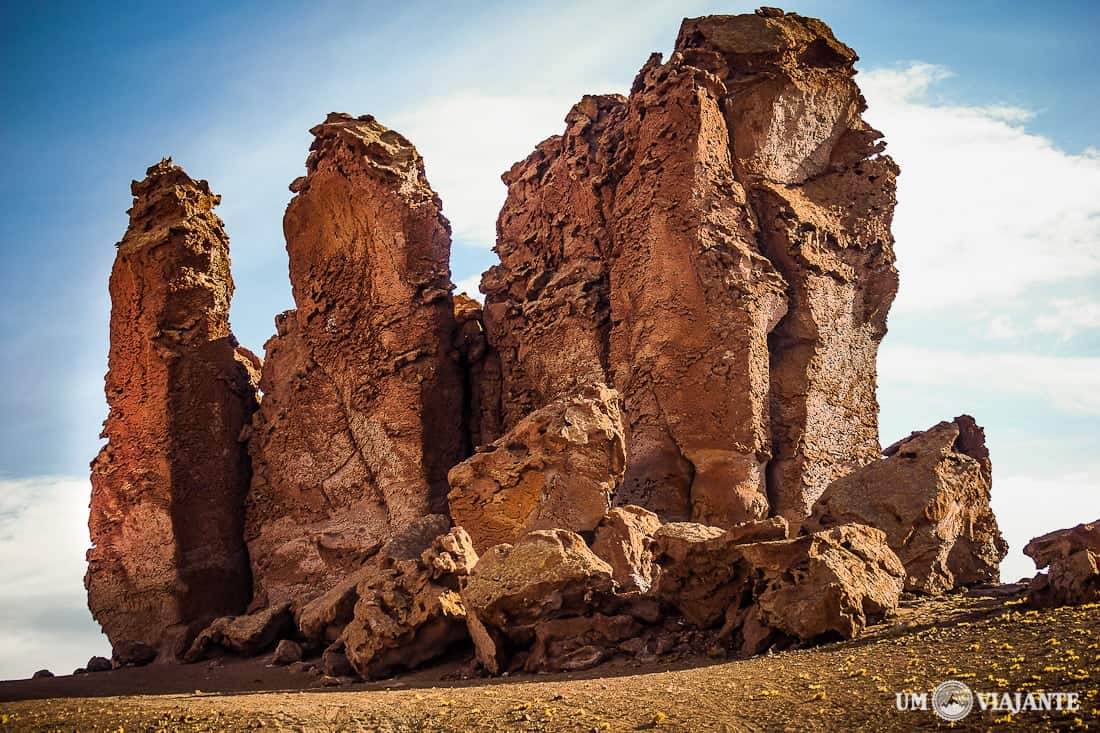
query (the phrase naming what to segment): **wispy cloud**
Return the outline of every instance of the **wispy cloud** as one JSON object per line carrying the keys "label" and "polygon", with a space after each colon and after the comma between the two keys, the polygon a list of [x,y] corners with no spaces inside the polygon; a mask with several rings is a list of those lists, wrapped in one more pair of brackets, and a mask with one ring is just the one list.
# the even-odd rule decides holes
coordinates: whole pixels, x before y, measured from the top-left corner
{"label": "wispy cloud", "polygon": [[1100,274],[1100,158],[1087,152],[1078,156],[1059,149],[1049,140],[1026,130],[1023,124],[1032,117],[1032,110],[1013,106],[944,104],[935,101],[936,84],[951,76],[949,69],[932,64],[914,62],[904,67],[866,71],[858,79],[869,103],[868,120],[885,133],[889,151],[901,165],[895,226],[901,287],[895,307],[898,312],[923,312],[968,307],[995,310],[1037,286],[1080,281]]}
{"label": "wispy cloud", "polygon": [[879,367],[880,381],[888,387],[898,384],[944,387],[965,391],[1002,393],[1031,396],[1047,401],[1052,408],[1077,414],[1100,415],[1100,357],[1052,356],[1013,352],[993,353],[960,352],[915,346],[887,344],[880,351]]}
{"label": "wispy cloud", "polygon": [[0,595],[0,679],[28,677],[37,669],[48,668],[57,674],[67,674],[96,654],[109,656],[109,645],[88,612],[82,580],[85,568],[85,552],[88,546],[87,516],[90,487],[87,479],[68,477],[33,477],[22,479],[0,479],[0,588],[5,589]]}

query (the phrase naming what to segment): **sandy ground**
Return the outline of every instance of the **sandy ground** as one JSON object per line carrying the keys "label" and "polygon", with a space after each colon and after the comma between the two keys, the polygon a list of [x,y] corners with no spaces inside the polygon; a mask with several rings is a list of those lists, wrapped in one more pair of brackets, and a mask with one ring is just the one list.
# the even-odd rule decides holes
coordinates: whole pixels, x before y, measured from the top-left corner
{"label": "sandy ground", "polygon": [[[254,661],[128,669],[83,676],[0,683],[0,731],[228,731],[249,729],[307,731],[684,731],[1025,730],[1100,730],[1100,604],[1043,611],[1030,611],[1006,588],[907,603],[890,622],[873,628],[861,639],[743,660],[694,659],[679,668],[621,662],[573,675],[523,675],[500,679],[447,680],[459,667],[457,660],[416,674],[373,683],[316,689],[316,678]],[[946,678],[961,680],[977,692],[1077,691],[1082,703],[1077,713],[997,712],[975,710],[962,722],[949,726],[930,711],[896,711],[895,691],[928,691]]]}

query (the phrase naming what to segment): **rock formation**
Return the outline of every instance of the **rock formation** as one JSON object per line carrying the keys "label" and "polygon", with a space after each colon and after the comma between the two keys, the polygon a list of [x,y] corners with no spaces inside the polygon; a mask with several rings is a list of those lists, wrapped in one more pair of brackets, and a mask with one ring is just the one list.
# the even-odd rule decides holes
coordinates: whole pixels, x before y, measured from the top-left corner
{"label": "rock formation", "polygon": [[451,470],[448,479],[452,488],[448,498],[452,518],[469,532],[479,552],[497,544],[513,542],[528,530],[561,528],[576,531],[593,531],[610,507],[611,498],[622,478],[625,456],[620,400],[616,392],[600,384],[583,385],[576,394],[564,396],[531,413],[490,446],[482,446],[477,453]]}
{"label": "rock formation", "polygon": [[[756,654],[774,644],[831,637],[854,638],[870,620],[878,620],[897,607],[905,570],[886,543],[884,532],[855,523],[792,539],[768,538],[785,525],[755,525],[744,535],[690,523],[675,523],[663,526],[655,535],[654,561],[661,569],[656,594],[679,610],[693,625],[706,629],[724,620],[721,636],[736,639],[741,655]],[[764,541],[752,541],[754,533]]]}
{"label": "rock formation", "polygon": [[465,607],[459,594],[460,584],[479,560],[467,533],[461,528],[455,528],[435,539],[419,558],[398,561],[383,567],[377,576],[364,580],[359,590],[353,618],[344,631],[343,637],[345,653],[353,668],[366,679],[385,676],[398,669],[411,669],[444,653],[450,645],[467,640]]}
{"label": "rock formation", "polygon": [[[718,657],[854,636],[895,609],[903,588],[930,593],[994,579],[1006,549],[990,509],[991,467],[981,428],[965,415],[879,451],[875,360],[897,284],[890,230],[897,168],[861,117],[866,105],[854,81],[856,56],[819,21],[763,7],[757,14],[684,20],[671,58],[649,57],[627,96],[586,96],[568,113],[564,134],[547,139],[503,176],[509,192],[498,222],[498,264],[482,277],[487,305],[451,293],[449,226],[412,143],[371,118],[332,114],[320,125],[284,220],[295,308],[278,316],[263,364],[236,345],[228,327],[228,248],[209,188],[164,161],[140,185],[112,278],[109,442],[94,463],[88,602],[112,639],[117,667],[163,657],[268,654],[268,662],[322,675],[319,684],[390,675],[471,643],[479,667],[490,673],[580,670],[620,655],[650,658],[684,649]],[[1048,573],[1033,581],[1033,603],[1080,602],[1099,593],[1095,531],[1086,525],[1035,540],[1027,550]]]}
{"label": "rock formation", "polygon": [[[593,553],[577,533],[557,529],[533,531],[522,536],[515,544],[496,545],[483,554],[471,572],[462,594],[478,659],[484,668],[493,673],[507,670],[511,656],[521,651],[528,652],[535,643],[537,629],[549,621],[562,618],[590,616],[611,593],[613,586],[611,567]],[[532,671],[544,668],[545,656],[533,659],[527,668]]]}
{"label": "rock formation", "polygon": [[1028,591],[1028,600],[1031,605],[1039,607],[1100,602],[1100,520],[1066,529],[1058,530],[1033,539],[1025,546],[1023,552],[1032,558],[1039,570],[1047,569],[1046,573],[1041,572],[1033,578]]}
{"label": "rock formation", "polygon": [[613,577],[620,590],[647,592],[652,584],[653,569],[651,546],[654,534],[661,526],[657,515],[645,509],[632,505],[612,509],[600,522],[595,531],[595,537],[592,547],[593,552],[611,566]]}
{"label": "rock formation", "polygon": [[315,137],[307,163],[307,175],[294,181],[284,223],[296,309],[277,318],[278,335],[268,342],[262,385],[264,401],[255,421],[250,446],[255,472],[249,496],[246,533],[255,585],[254,603],[302,602],[336,584],[400,526],[427,513],[446,511],[446,471],[463,456],[462,416],[463,389],[453,342],[455,325],[449,278],[449,225],[424,174],[423,161],[411,143],[372,118],[333,114],[311,131]]}
{"label": "rock formation", "polygon": [[382,575],[385,569],[403,561],[416,560],[431,547],[436,538],[447,533],[450,528],[450,519],[446,515],[432,514],[415,520],[402,527],[396,528],[394,536],[358,568],[350,572],[334,586],[302,607],[297,617],[299,630],[303,638],[316,643],[331,643],[340,638],[344,629],[354,616],[354,610],[359,600],[360,588],[373,579]]}
{"label": "rock formation", "polygon": [[811,530],[855,522],[883,529],[891,546],[907,569],[906,589],[926,593],[940,593],[959,586],[998,581],[1000,563],[1008,552],[990,505],[992,470],[983,429],[965,414],[950,422],[942,422],[926,431],[916,433],[884,450],[885,459],[870,464],[832,483],[821,496],[805,526]]}
{"label": "rock formation", "polygon": [[498,223],[500,264],[482,278],[488,338],[501,357],[503,426],[506,430],[531,411],[593,379],[612,383],[623,395],[629,453],[621,502],[641,505],[669,519],[688,519],[725,526],[767,515],[769,494],[775,512],[800,521],[828,482],[878,456],[875,358],[897,283],[890,232],[896,165],[882,153],[880,136],[859,118],[865,105],[852,78],[855,55],[818,20],[770,12],[756,15],[716,16],[685,21],[669,62],[654,54],[640,72],[629,96],[587,96],[569,112],[564,135],[550,138],[503,176],[509,193]]}
{"label": "rock formation", "polygon": [[183,651],[195,632],[214,616],[242,611],[249,599],[248,562],[242,538],[244,503],[250,472],[246,449],[238,440],[256,405],[253,356],[238,346],[229,327],[230,300],[233,292],[227,236],[213,209],[221,200],[203,180],[195,181],[168,159],[149,168],[145,180],[131,184],[134,200],[128,229],[120,242],[110,281],[112,306],[106,396],[110,410],[101,436],[109,440],[92,463],[91,536],[86,583],[91,611],[116,649],[119,663],[147,661],[151,647],[173,656]]}
{"label": "rock formation", "polygon": [[456,334],[456,347],[461,357],[462,370],[464,377],[464,432],[467,438],[466,453],[470,455],[477,447],[491,442],[501,434],[500,395],[500,367],[499,356],[489,345],[485,330],[482,305],[465,294],[456,294],[454,298],[454,310],[457,329]]}
{"label": "rock formation", "polygon": [[282,603],[251,614],[218,618],[199,633],[184,657],[184,661],[193,662],[224,653],[240,656],[252,656],[268,650],[284,635],[291,632],[293,621],[289,603]]}

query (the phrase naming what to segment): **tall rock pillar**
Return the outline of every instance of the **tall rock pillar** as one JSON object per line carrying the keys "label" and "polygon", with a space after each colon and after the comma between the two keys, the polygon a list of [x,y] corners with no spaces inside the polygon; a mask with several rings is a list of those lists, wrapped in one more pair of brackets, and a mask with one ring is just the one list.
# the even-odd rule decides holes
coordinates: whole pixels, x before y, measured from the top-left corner
{"label": "tall rock pillar", "polygon": [[243,611],[250,597],[249,566],[242,537],[245,498],[250,476],[248,454],[239,439],[256,406],[256,358],[237,345],[229,325],[230,300],[233,292],[227,236],[213,209],[220,200],[203,180],[196,181],[167,159],[149,169],[146,180],[132,183],[134,199],[128,230],[120,243],[110,281],[111,305],[109,366],[105,385],[109,412],[102,435],[109,440],[92,463],[91,538],[86,579],[89,606],[122,659],[146,646],[173,657],[197,627],[215,616]]}

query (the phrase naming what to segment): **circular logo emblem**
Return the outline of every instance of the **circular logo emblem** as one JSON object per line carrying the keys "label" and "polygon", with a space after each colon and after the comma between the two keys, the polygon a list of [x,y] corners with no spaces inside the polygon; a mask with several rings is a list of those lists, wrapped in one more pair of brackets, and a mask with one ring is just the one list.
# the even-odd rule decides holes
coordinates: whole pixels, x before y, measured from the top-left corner
{"label": "circular logo emblem", "polygon": [[934,711],[941,719],[951,722],[956,722],[965,718],[971,711],[973,707],[973,695],[968,686],[962,682],[955,680],[947,680],[938,685],[932,693],[932,706]]}

